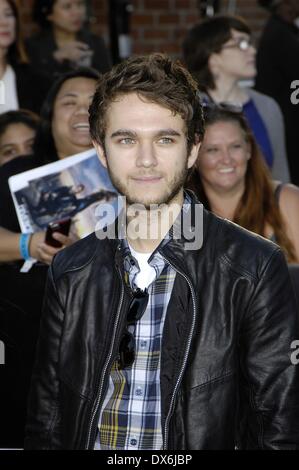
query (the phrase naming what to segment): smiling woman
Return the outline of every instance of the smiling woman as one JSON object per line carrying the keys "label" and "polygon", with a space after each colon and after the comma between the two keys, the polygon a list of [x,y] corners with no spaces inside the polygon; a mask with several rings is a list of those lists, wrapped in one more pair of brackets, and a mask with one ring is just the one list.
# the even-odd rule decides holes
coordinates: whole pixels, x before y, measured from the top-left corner
{"label": "smiling woman", "polygon": [[289,262],[294,263],[299,263],[299,188],[289,184],[282,184],[277,181],[272,181],[255,140],[242,113],[222,107],[213,106],[206,109],[205,118],[206,130],[196,166],[189,180],[188,187],[195,191],[203,204],[218,216],[229,219],[251,231],[270,239],[281,246]]}
{"label": "smiling woman", "polygon": [[97,81],[100,76],[98,72],[92,69],[83,67],[77,69],[61,76],[53,85],[44,102],[41,113],[41,124],[39,127],[34,147],[34,152],[38,159],[42,163],[48,163],[91,148],[92,144],[89,132],[88,115],[88,109],[95,91]]}
{"label": "smiling woman", "polygon": [[[80,68],[61,77],[52,87],[42,107],[41,118],[33,148],[34,159],[23,157],[7,163],[3,166],[3,170],[0,174],[1,185],[0,210],[0,262],[10,262],[22,259],[19,246],[19,226],[7,182],[9,177],[32,168],[85,151],[93,146],[89,132],[88,117],[88,109],[94,93],[99,74],[91,68]],[[44,243],[44,231],[32,235],[29,248],[31,256],[44,263],[50,264],[58,249],[49,246]],[[75,240],[57,233],[63,246],[70,244]]]}

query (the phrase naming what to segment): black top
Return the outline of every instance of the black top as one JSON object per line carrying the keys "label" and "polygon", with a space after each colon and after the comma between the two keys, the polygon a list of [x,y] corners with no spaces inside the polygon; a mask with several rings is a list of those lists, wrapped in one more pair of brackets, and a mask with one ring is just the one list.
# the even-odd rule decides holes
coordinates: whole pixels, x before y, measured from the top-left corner
{"label": "black top", "polygon": [[287,151],[293,183],[299,184],[299,170],[298,147],[297,139],[298,135],[299,109],[299,105],[291,103],[291,95],[294,90],[291,89],[291,83],[299,78],[299,29],[294,25],[286,22],[277,16],[272,15],[266,25],[260,40],[257,56],[257,67],[258,73],[256,79],[256,89],[261,92],[271,96],[277,101],[281,108],[285,119]]}
{"label": "black top", "polygon": [[[64,61],[62,64],[54,59],[53,54],[57,49],[57,47],[54,36],[51,30],[47,30],[39,33],[26,41],[27,52],[31,61],[32,67],[47,77],[53,79],[58,75],[69,71],[76,67],[71,61]],[[84,30],[79,33],[76,40],[86,43],[94,52],[91,66],[103,74],[110,69],[111,65],[110,57],[103,38]]]}
{"label": "black top", "polygon": [[39,114],[42,104],[50,85],[50,82],[48,78],[43,76],[32,68],[30,64],[14,62],[10,64],[14,71],[16,76],[16,88],[19,105],[19,108],[27,109]]}
{"label": "black top", "polygon": [[14,232],[18,233],[21,231],[17,217],[13,201],[9,188],[8,179],[12,176],[37,167],[39,163],[31,156],[21,156],[6,163],[0,167],[0,226]]}

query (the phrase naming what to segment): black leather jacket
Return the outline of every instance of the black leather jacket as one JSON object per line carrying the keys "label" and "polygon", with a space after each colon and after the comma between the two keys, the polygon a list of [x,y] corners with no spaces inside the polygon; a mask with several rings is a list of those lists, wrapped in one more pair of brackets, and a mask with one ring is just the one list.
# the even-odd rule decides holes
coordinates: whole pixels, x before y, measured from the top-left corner
{"label": "black leather jacket", "polygon": [[[294,298],[286,264],[279,248],[274,244],[204,210],[203,247],[195,251],[184,251],[184,238],[171,240],[160,252],[178,272],[168,309],[163,334],[161,357],[161,403],[164,449],[257,449],[299,449],[299,382],[298,367],[291,363],[291,342],[299,338]],[[100,240],[93,234],[57,254],[49,272],[48,287],[30,399],[25,447],[29,449],[93,449],[95,441],[100,409],[107,385],[111,365],[116,356],[131,295],[123,281],[123,264],[118,240]]]}

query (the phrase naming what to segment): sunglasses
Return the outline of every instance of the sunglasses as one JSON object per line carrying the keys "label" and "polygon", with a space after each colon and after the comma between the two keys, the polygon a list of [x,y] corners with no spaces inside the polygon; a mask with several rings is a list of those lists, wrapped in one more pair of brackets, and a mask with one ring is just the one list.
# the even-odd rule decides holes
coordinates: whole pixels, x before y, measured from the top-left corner
{"label": "sunglasses", "polygon": [[231,48],[238,48],[243,51],[245,51],[249,49],[250,47],[254,47],[254,44],[251,38],[250,39],[244,38],[238,38],[240,39],[236,39],[234,43],[222,46],[222,49]]}
{"label": "sunglasses", "polygon": [[135,359],[135,336],[128,330],[128,326],[135,325],[138,320],[140,320],[144,313],[147,306],[148,302],[149,295],[146,289],[144,291],[138,288],[133,292],[133,297],[130,304],[127,316],[126,321],[125,331],[120,342],[119,351],[118,365],[119,369],[123,369],[129,367],[134,363]]}

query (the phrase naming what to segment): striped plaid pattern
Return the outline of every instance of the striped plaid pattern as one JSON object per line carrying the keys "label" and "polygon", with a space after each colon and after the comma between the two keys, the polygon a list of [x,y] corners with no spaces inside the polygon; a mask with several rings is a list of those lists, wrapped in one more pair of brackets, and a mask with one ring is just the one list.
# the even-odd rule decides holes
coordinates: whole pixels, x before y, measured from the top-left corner
{"label": "striped plaid pattern", "polygon": [[[160,449],[162,445],[160,382],[160,358],[161,342],[166,311],[171,294],[175,277],[174,270],[167,265],[157,251],[150,261],[151,266],[155,267],[157,278],[148,288],[149,296],[148,304],[144,314],[135,326],[129,326],[130,330],[135,336],[136,357],[132,366],[120,371],[116,361],[113,366],[110,375],[108,391],[104,401],[99,422],[98,444],[97,448],[105,450],[137,449],[141,450]],[[138,262],[134,259],[134,265],[131,264],[132,257],[128,247],[125,242],[125,265],[130,267],[129,276],[131,287],[135,288],[134,278],[139,271]]]}
{"label": "striped plaid pattern", "polygon": [[[160,361],[161,343],[166,313],[173,287],[176,273],[170,265],[166,263],[158,251],[154,251],[148,262],[156,270],[156,280],[148,287],[149,297],[148,304],[144,314],[135,326],[128,327],[135,337],[135,346],[136,356],[133,365],[123,370],[119,370],[117,360],[113,366],[110,373],[108,389],[101,410],[98,427],[98,432],[95,449],[110,450],[160,450],[163,446],[161,420],[160,371]],[[123,240],[123,251],[124,265],[132,289],[136,289],[135,278],[139,270],[138,262],[131,254],[127,241]],[[184,212],[190,206],[185,198]],[[161,243],[168,243],[168,237]]]}

